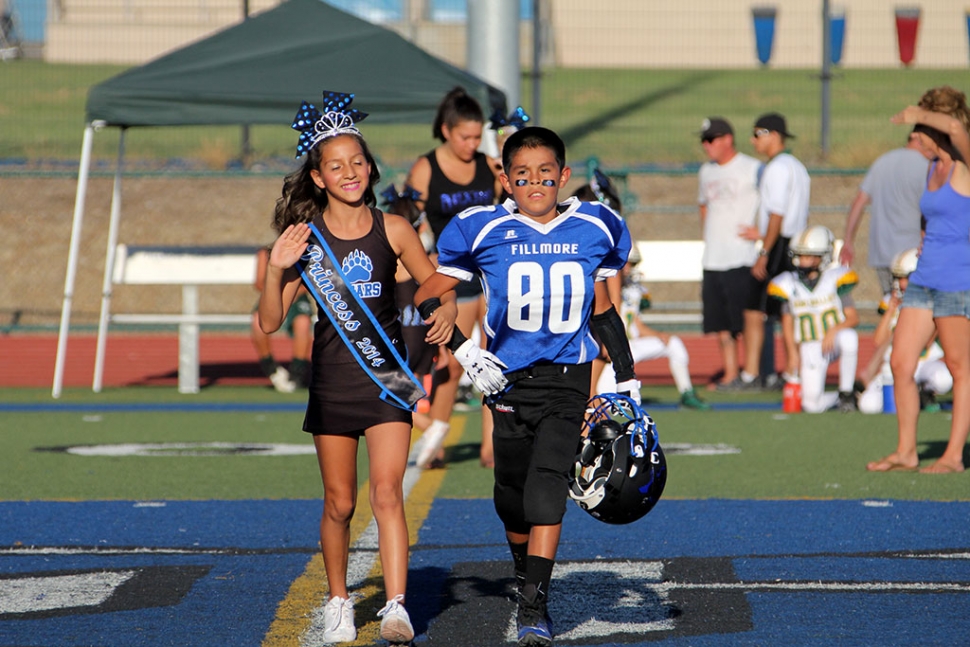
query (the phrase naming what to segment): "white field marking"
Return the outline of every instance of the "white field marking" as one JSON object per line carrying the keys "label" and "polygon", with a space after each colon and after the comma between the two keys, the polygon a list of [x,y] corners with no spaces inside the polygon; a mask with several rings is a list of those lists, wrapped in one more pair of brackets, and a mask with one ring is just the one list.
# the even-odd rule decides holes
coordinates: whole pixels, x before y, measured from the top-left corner
{"label": "white field marking", "polygon": [[721,443],[711,444],[675,443],[662,444],[662,449],[666,455],[683,455],[704,456],[734,454],[741,454],[741,449],[737,447]]}
{"label": "white field marking", "polygon": [[0,547],[0,556],[14,556],[47,555],[53,556],[90,555],[195,555],[208,554],[212,555],[235,554],[239,552],[234,549],[220,549],[216,548],[192,550],[191,549],[139,547],[135,548],[81,547],[32,547]]}
{"label": "white field marking", "polygon": [[108,599],[117,587],[135,575],[135,571],[123,571],[119,572],[108,572],[6,579],[0,579],[0,613],[27,613],[79,607],[96,606]]}
{"label": "white field marking", "polygon": [[140,502],[136,502],[133,506],[135,508],[163,508],[167,506],[167,502],[155,501],[144,501]]}
{"label": "white field marking", "polygon": [[807,581],[805,582],[737,582],[715,583],[664,583],[658,588],[668,591],[678,589],[701,590],[779,591],[859,592],[920,592],[933,591],[970,592],[970,583],[938,582],[835,582]]}
{"label": "white field marking", "polygon": [[956,560],[965,559],[963,560],[970,559],[970,553],[961,553],[939,554],[929,553],[923,554],[916,553],[904,555],[901,557],[919,559],[958,559]]}
{"label": "white field marking", "polygon": [[108,444],[85,446],[74,446],[66,448],[67,453],[79,456],[210,456],[233,455],[258,456],[286,456],[315,454],[315,450],[313,444],[251,443],[212,442],[208,443],[138,443]]}
{"label": "white field marking", "polygon": [[881,508],[885,508],[892,507],[893,503],[891,501],[879,500],[881,501],[871,500],[866,500],[862,502],[863,507]]}
{"label": "white field marking", "polygon": [[[351,548],[347,568],[347,586],[350,597],[354,596],[353,590],[359,587],[367,578],[379,556],[378,549],[378,532],[376,520],[372,518],[365,530]],[[324,630],[324,604],[310,611],[311,620],[310,625],[300,638],[300,647],[317,647],[328,644],[323,638]],[[405,501],[423,471],[415,465],[416,452],[420,448],[415,444],[409,457],[403,483],[403,496]]]}
{"label": "white field marking", "polygon": [[[593,561],[589,562],[568,562],[556,565],[556,579],[570,584],[558,588],[549,605],[554,626],[557,615],[575,618],[581,614],[589,618],[567,631],[558,633],[556,637],[565,640],[583,640],[587,642],[617,634],[640,634],[674,629],[675,621],[667,615],[666,606],[672,592],[678,590],[693,590],[759,592],[777,591],[893,593],[944,592],[970,593],[970,584],[950,582],[874,582],[770,581],[693,583],[689,582],[664,582],[662,576],[663,566],[661,562]],[[516,619],[513,611],[507,624],[506,641],[516,642]],[[583,591],[596,591],[588,596]]]}
{"label": "white field marking", "polygon": [[[557,631],[556,638],[562,640],[580,640],[588,642],[618,634],[641,635],[648,632],[667,631],[674,629],[674,622],[667,611],[670,589],[663,589],[663,562],[617,561],[592,561],[588,562],[567,562],[555,565],[555,579],[569,582],[568,593],[565,586],[550,600],[550,613],[555,627],[557,616],[574,618],[582,614],[590,617],[567,631]],[[516,615],[513,611],[507,624],[506,641],[514,643],[517,639]],[[591,595],[584,595],[584,591],[596,591]]]}

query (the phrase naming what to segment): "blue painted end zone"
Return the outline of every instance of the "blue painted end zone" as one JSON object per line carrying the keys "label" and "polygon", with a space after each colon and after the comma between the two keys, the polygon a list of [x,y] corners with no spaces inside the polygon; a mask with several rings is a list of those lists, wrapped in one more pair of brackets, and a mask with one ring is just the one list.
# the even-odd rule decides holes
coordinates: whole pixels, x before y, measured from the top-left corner
{"label": "blue painted end zone", "polygon": [[[108,647],[201,646],[224,645],[259,646],[293,580],[302,574],[318,543],[320,501],[218,501],[138,503],[126,502],[0,502],[0,588],[22,586],[47,577],[84,576],[107,571],[136,574],[102,603],[57,609],[53,602],[45,611],[18,612],[11,599],[0,595],[7,608],[0,608],[0,645],[59,647],[93,645]],[[43,606],[43,600],[33,601],[34,606]]]}
{"label": "blue painted end zone", "polygon": [[66,502],[0,502],[0,546],[22,545],[79,546],[122,546],[263,549],[280,550],[317,546],[322,500],[259,500],[255,501],[166,501],[154,502],[108,501]]}
{"label": "blue painted end zone", "polygon": [[[578,647],[663,643],[694,646],[844,644],[962,644],[970,627],[970,502],[663,500],[644,520],[619,528],[596,522],[570,503],[552,587],[551,609],[560,644]],[[0,502],[0,605],[0,644],[44,647],[154,647],[158,645],[259,647],[277,607],[316,550],[320,501],[188,501],[139,504],[132,502]],[[413,548],[407,606],[418,634],[416,646],[498,647],[504,645],[513,612],[510,559],[502,530],[489,500],[435,500]],[[19,612],[7,592],[45,577],[111,573],[137,573],[107,601],[85,607]]]}
{"label": "blue painted end zone", "polygon": [[[970,502],[862,501],[842,500],[820,501],[756,501],[711,499],[707,500],[661,500],[649,515],[629,526],[613,526],[596,521],[570,502],[558,555],[561,559],[587,559],[592,556],[649,559],[669,557],[693,557],[802,554],[970,548]],[[504,560],[507,554],[503,532],[489,500],[437,500],[420,532],[419,546],[473,546],[496,544],[498,557]]]}
{"label": "blue painted end zone", "polygon": [[[550,613],[564,644],[588,646],[651,643],[658,640],[677,645],[814,645],[827,642],[846,644],[957,644],[963,641],[970,622],[965,611],[970,600],[970,502],[854,501],[663,501],[644,519],[629,526],[610,526],[597,522],[570,503],[551,590]],[[412,558],[412,569],[437,581],[412,582],[410,589],[442,603],[429,617],[419,617],[433,645],[504,644],[500,631],[482,639],[455,629],[458,607],[470,605],[463,589],[483,589],[487,574],[507,580],[499,595],[510,596],[511,562],[502,531],[489,501],[437,500],[426,522]],[[511,617],[515,606],[509,601],[493,605],[493,612]],[[484,622],[477,634],[488,633],[490,624]]]}

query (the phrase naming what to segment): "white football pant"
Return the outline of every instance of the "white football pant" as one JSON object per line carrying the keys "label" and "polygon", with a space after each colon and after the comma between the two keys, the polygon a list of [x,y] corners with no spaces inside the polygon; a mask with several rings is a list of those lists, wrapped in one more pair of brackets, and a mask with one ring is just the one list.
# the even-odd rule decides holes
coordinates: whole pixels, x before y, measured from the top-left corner
{"label": "white football pant", "polygon": [[838,401],[838,392],[825,392],[826,375],[830,361],[839,360],[839,384],[838,391],[852,393],[858,360],[858,332],[854,329],[843,329],[838,332],[835,339],[835,346],[830,356],[823,355],[821,341],[803,342],[799,344],[801,389],[802,395],[802,410],[807,413],[820,413],[834,407]]}
{"label": "white football pant", "polygon": [[[666,344],[658,337],[641,337],[629,340],[634,363],[666,357],[673,377],[679,393],[683,393],[693,388],[689,372],[689,357],[686,347],[679,337],[672,335]],[[616,383],[615,371],[610,363],[603,370],[597,383],[596,393],[615,393]]]}

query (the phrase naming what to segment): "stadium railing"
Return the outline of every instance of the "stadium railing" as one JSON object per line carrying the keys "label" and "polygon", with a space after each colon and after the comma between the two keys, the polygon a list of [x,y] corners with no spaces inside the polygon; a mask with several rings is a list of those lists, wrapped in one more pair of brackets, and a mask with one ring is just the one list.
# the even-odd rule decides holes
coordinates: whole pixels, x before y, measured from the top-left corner
{"label": "stadium railing", "polygon": [[[638,281],[648,288],[658,283],[671,282],[691,282],[700,284],[703,277],[702,259],[705,243],[701,240],[637,240],[636,245],[642,259],[636,268]],[[652,303],[649,309],[641,313],[640,317],[646,324],[689,324],[700,325],[702,321],[702,304],[699,300],[689,302]],[[843,241],[839,239],[834,244],[833,259],[837,259]],[[867,308],[874,304],[864,303]]]}
{"label": "stadium railing", "polygon": [[104,360],[103,347],[110,323],[142,325],[177,324],[179,332],[178,369],[178,390],[182,393],[197,393],[199,389],[199,334],[201,325],[249,324],[252,314],[204,314],[200,312],[198,289],[200,285],[228,285],[253,284],[256,276],[256,247],[136,247],[122,244],[117,246],[113,269],[112,283],[116,285],[182,285],[182,310],[180,314],[146,313],[138,314],[110,314],[110,294],[106,295],[102,303],[102,323],[99,327],[95,383]]}

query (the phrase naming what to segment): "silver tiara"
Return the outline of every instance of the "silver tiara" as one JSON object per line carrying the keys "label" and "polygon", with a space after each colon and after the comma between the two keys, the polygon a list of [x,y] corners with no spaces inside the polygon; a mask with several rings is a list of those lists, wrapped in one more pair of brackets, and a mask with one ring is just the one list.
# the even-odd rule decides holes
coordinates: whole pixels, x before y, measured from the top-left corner
{"label": "silver tiara", "polygon": [[368,115],[350,106],[355,94],[323,91],[323,112],[307,102],[303,101],[291,127],[301,133],[298,141],[296,158],[308,153],[324,139],[344,134],[361,135],[355,124]]}

